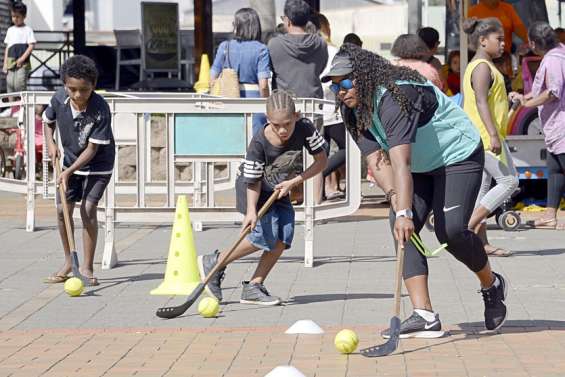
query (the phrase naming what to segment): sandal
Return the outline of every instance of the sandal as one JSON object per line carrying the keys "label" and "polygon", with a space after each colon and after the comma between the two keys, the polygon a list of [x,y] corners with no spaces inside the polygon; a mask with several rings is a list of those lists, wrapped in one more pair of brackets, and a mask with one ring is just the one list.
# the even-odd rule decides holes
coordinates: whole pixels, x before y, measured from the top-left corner
{"label": "sandal", "polygon": [[88,286],[96,286],[101,285],[96,277],[86,277],[88,280]]}
{"label": "sandal", "polygon": [[63,283],[71,277],[65,275],[53,275],[44,279],[43,282],[47,284],[52,284]]}
{"label": "sandal", "polygon": [[495,247],[487,251],[487,248],[485,248],[485,253],[486,251],[487,256],[494,257],[508,257],[514,254],[510,251],[503,248],[497,247]]}
{"label": "sandal", "polygon": [[559,225],[558,224],[556,219],[549,219],[537,218],[539,219],[531,220],[527,221],[526,224],[528,227],[536,229],[548,229],[552,230],[559,229],[563,229],[563,224]]}
{"label": "sandal", "polygon": [[342,192],[340,191],[337,191],[330,193],[327,195],[326,196],[326,200],[333,200],[346,197],[344,196],[346,195]]}

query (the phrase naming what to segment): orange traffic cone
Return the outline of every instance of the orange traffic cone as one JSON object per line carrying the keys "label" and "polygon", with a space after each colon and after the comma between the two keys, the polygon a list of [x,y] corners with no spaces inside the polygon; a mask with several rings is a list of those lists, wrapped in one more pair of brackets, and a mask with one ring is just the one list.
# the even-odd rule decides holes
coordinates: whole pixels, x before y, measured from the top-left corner
{"label": "orange traffic cone", "polygon": [[173,228],[164,280],[158,287],[150,292],[151,295],[189,295],[200,282],[200,278],[197,265],[196,253],[193,236],[191,223],[186,196],[182,195],[178,197]]}

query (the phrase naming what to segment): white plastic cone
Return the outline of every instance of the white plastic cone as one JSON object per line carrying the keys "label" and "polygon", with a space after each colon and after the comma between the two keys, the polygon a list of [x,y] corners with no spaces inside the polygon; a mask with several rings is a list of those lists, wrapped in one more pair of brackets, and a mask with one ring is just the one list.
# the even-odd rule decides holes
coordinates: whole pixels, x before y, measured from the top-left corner
{"label": "white plastic cone", "polygon": [[290,328],[285,331],[285,334],[323,334],[324,330],[312,320],[299,320],[293,324]]}
{"label": "white plastic cone", "polygon": [[291,366],[278,366],[266,375],[264,376],[267,377],[307,377],[303,374],[297,369]]}

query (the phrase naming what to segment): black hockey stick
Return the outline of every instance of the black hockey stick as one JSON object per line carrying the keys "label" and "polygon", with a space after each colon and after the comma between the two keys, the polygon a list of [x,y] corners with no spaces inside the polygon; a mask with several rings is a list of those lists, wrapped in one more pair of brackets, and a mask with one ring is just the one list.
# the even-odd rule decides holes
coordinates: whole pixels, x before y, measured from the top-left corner
{"label": "black hockey stick", "polygon": [[390,338],[386,343],[363,349],[360,351],[363,356],[368,357],[379,357],[386,356],[394,352],[398,346],[400,334],[400,307],[403,271],[405,249],[399,245],[397,253],[397,265],[396,284],[394,300],[394,308],[393,317],[391,318],[389,330],[390,332]]}
{"label": "black hockey stick", "polygon": [[[223,263],[233,252],[241,242],[252,230],[249,224],[240,235],[238,239],[224,256],[214,267],[200,284],[193,290],[184,303],[178,306],[160,308],[156,311],[156,315],[161,318],[169,319],[177,317],[186,312],[194,303],[197,300],[204,290],[206,285],[214,275],[221,267]],[[279,194],[279,190],[275,190],[264,205],[261,208],[257,217],[258,220],[266,213],[277,198]]]}

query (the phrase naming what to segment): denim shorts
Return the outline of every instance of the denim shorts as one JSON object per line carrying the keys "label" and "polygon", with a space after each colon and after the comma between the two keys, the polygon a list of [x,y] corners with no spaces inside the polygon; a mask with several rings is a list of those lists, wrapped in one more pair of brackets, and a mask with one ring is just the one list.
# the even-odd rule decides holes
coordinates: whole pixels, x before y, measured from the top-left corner
{"label": "denim shorts", "polygon": [[267,213],[258,221],[256,226],[251,233],[247,236],[247,240],[256,247],[266,251],[269,251],[274,249],[278,241],[282,241],[285,245],[285,250],[291,247],[294,234],[294,228],[295,212],[288,198],[284,198],[275,202]]}

